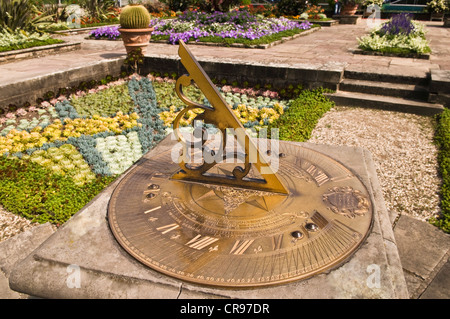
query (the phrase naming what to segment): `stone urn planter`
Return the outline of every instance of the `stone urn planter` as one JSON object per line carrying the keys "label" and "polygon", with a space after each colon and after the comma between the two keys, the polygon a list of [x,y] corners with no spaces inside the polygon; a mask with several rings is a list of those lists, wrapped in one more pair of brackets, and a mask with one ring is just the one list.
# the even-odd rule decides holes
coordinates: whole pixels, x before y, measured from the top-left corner
{"label": "stone urn planter", "polygon": [[356,15],[356,13],[359,7],[361,0],[344,0],[342,6],[342,8],[340,12],[336,17],[336,19],[338,19],[340,24],[357,24],[357,22],[361,19],[362,15]]}
{"label": "stone urn planter", "polygon": [[120,27],[118,30],[121,34],[125,48],[126,48],[127,54],[140,47],[143,55],[144,54],[151,38],[151,33],[153,32],[154,28],[149,27],[150,21],[150,15],[148,11],[143,5],[131,4],[124,7],[120,15]]}
{"label": "stone urn planter", "polygon": [[121,34],[122,39],[127,52],[127,54],[138,48],[141,48],[143,54],[145,54],[146,50],[151,38],[151,34],[154,28],[135,29],[129,29],[119,28],[118,30]]}
{"label": "stone urn planter", "polygon": [[341,13],[339,14],[344,15],[355,15],[358,8],[358,4],[352,3],[347,3],[342,6]]}

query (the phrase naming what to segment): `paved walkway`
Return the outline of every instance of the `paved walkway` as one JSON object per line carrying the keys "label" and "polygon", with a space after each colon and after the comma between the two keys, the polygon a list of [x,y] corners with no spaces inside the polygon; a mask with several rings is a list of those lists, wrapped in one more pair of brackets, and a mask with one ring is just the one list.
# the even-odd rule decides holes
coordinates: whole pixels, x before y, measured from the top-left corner
{"label": "paved walkway", "polygon": [[[197,45],[190,45],[192,53],[199,58],[218,59],[225,61],[251,61],[263,64],[283,64],[295,66],[300,65],[308,66],[313,65],[325,66],[334,65],[344,66],[347,70],[409,75],[425,75],[432,69],[450,70],[450,28],[442,28],[442,22],[425,22],[428,30],[428,38],[433,52],[429,60],[361,55],[356,55],[351,52],[357,47],[356,37],[360,37],[368,32],[367,24],[363,19],[358,25],[339,25],[331,27],[325,27],[314,33],[267,49],[221,48]],[[394,224],[394,231],[411,298],[442,298],[446,299],[450,297],[450,268],[449,259],[450,236],[430,225],[402,215]],[[102,60],[126,56],[121,41],[106,41],[84,40],[85,34],[65,37],[68,41],[83,41],[82,50],[9,63],[0,65],[0,83],[5,84],[23,81],[30,78],[74,68]],[[176,56],[178,47],[168,44],[152,43],[148,50],[151,55]]]}

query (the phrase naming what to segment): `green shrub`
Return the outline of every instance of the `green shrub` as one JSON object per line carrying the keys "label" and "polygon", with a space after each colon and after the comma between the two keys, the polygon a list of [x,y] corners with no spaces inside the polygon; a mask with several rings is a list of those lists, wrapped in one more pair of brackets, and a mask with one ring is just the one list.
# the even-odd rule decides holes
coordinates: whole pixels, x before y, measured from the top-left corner
{"label": "green shrub", "polygon": [[279,128],[279,140],[285,140],[303,142],[308,140],[311,136],[312,131],[321,117],[334,106],[334,102],[330,101],[327,97],[323,95],[324,91],[323,89],[318,89],[314,90],[306,90],[301,92],[298,98],[292,102],[286,112],[270,125],[268,131],[269,133],[271,128]]}
{"label": "green shrub", "polygon": [[114,6],[115,2],[114,0],[78,0],[78,4],[84,9],[86,10],[91,18],[103,21],[103,20],[107,20],[110,9]]}
{"label": "green shrub", "polygon": [[442,216],[439,218],[431,220],[431,223],[440,228],[445,232],[450,233],[450,109],[445,109],[441,115],[437,116],[438,124],[434,139],[439,149],[438,157],[439,169],[442,179],[442,184],[440,196],[441,196],[441,208]]}
{"label": "green shrub", "polygon": [[7,210],[11,212],[25,217],[40,223],[50,222],[56,224],[62,224],[85,205],[114,179],[114,177],[96,177],[94,181],[83,186],[77,186],[71,177],[64,176],[60,174],[54,174],[51,170],[40,165],[27,160],[11,159],[0,157],[0,203]]}

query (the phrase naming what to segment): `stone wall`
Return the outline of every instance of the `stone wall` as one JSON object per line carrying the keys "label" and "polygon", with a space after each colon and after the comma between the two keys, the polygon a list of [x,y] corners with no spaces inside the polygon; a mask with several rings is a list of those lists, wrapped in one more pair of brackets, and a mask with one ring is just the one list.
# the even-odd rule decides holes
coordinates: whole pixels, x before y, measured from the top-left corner
{"label": "stone wall", "polygon": [[56,93],[61,88],[73,87],[84,81],[99,80],[109,75],[116,76],[120,75],[123,65],[123,57],[118,59],[106,60],[89,64],[85,66],[71,69],[66,71],[58,72],[32,78],[25,81],[0,85],[0,108],[7,110],[8,105],[14,104],[20,107],[28,101],[32,106],[38,98],[42,98],[46,92],[52,91]]}
{"label": "stone wall", "polygon": [[[263,65],[256,62],[250,64],[247,62],[230,62],[206,59],[198,61],[206,73],[210,78],[219,80],[226,79],[228,84],[235,81],[240,84],[246,81],[251,85],[261,84],[260,85],[270,84],[276,88],[280,88],[285,87],[291,84],[295,85],[302,84],[304,88],[309,89],[320,87],[336,90],[342,78],[344,69],[340,66],[333,66],[325,67],[322,65],[315,66],[310,64],[306,65],[293,66],[284,64],[275,64]],[[154,72],[169,73],[175,72],[179,75],[187,73],[184,67],[181,63],[180,59],[171,59],[166,57],[146,56],[143,68],[142,69],[144,73]]]}

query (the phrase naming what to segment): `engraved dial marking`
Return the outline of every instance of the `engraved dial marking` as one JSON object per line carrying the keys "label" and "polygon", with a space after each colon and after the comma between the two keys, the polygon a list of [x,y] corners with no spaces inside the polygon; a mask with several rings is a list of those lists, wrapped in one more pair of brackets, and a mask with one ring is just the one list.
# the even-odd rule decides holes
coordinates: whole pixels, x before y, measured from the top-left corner
{"label": "engraved dial marking", "polygon": [[230,254],[241,255],[243,254],[254,241],[255,240],[244,240],[246,241],[237,240],[233,246],[230,252]]}
{"label": "engraved dial marking", "polygon": [[188,246],[195,249],[200,250],[206,247],[219,240],[219,238],[215,238],[207,236],[206,236],[202,238],[202,235],[199,234],[187,243],[185,244]]}

